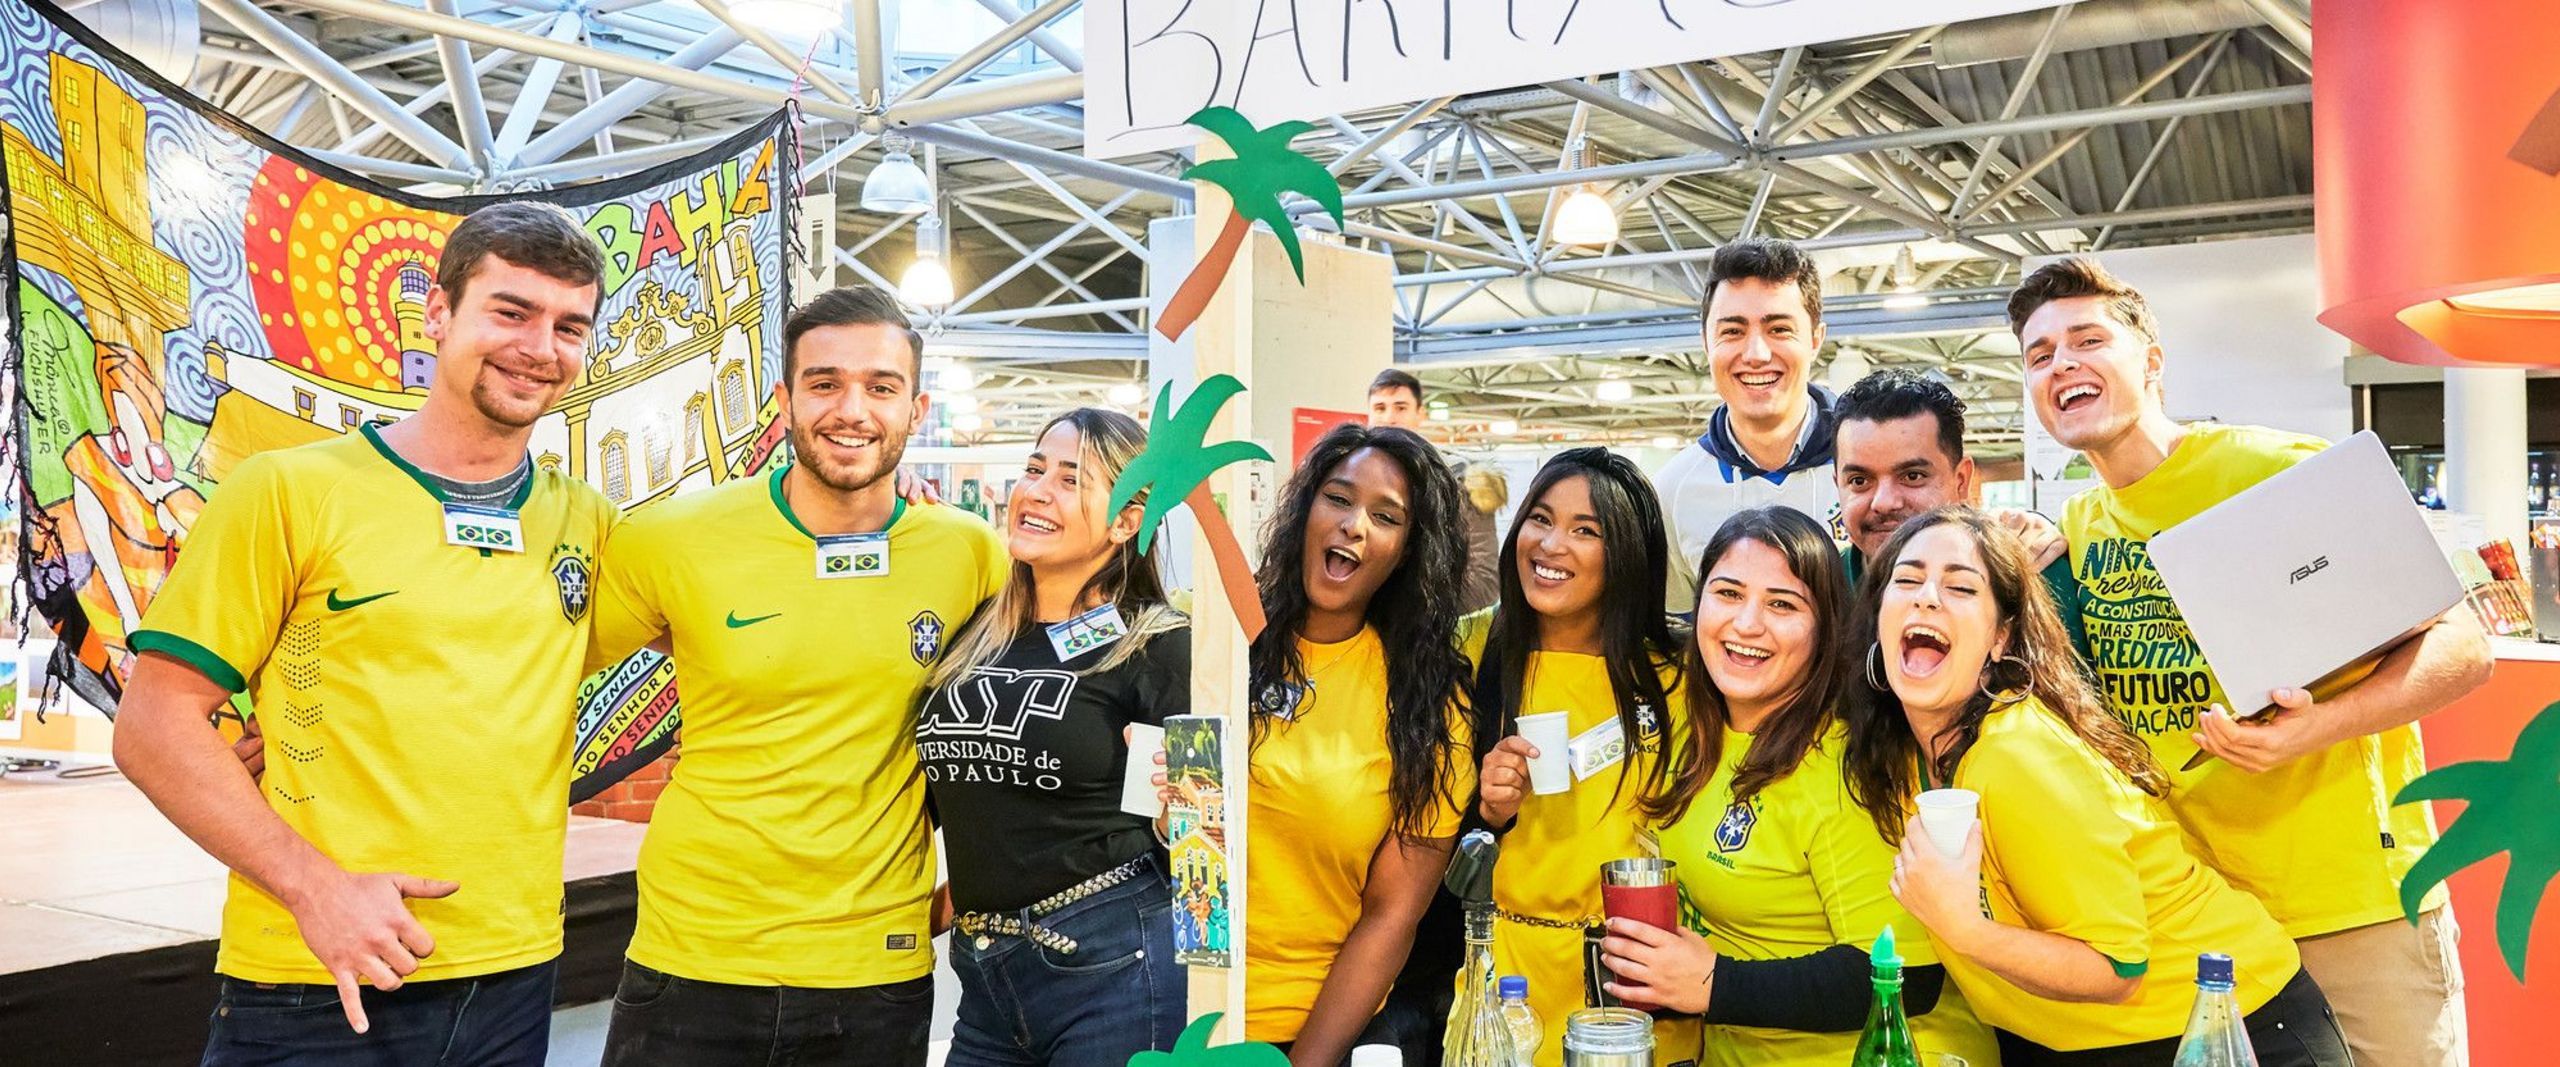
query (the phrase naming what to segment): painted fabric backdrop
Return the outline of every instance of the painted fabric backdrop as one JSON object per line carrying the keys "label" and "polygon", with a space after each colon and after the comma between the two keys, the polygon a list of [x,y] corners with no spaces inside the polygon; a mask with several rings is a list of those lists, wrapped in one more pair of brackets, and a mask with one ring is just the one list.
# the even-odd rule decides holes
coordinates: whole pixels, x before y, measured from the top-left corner
{"label": "painted fabric backdrop", "polygon": [[[189,96],[52,9],[0,0],[0,139],[10,226],[0,280],[10,304],[6,394],[17,401],[13,430],[25,549],[19,560],[31,605],[62,639],[50,673],[101,707],[112,708],[133,658],[126,641],[177,559],[205,502],[242,457],[400,419],[422,401],[436,358],[421,323],[442,244],[461,216],[500,197],[413,197],[311,159]],[[606,252],[605,298],[586,373],[531,438],[535,462],[588,479],[625,508],[762,470],[784,436],[769,394],[778,373],[794,146],[783,114],[702,154],[614,182],[520,195],[557,202],[581,217]],[[665,751],[677,727],[672,667],[646,651],[589,681],[580,694],[575,799],[582,799]],[[564,580],[561,611],[584,612],[584,587]]]}

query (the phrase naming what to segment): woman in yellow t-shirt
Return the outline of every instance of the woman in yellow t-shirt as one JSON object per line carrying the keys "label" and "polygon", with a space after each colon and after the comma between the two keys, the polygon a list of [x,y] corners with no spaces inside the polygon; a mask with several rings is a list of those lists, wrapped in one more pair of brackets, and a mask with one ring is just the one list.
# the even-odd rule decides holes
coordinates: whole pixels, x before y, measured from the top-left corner
{"label": "woman in yellow t-shirt", "polygon": [[[1848,759],[1851,788],[1882,832],[1900,839],[1894,894],[1921,923],[1974,1010],[1997,1029],[2008,1066],[2158,1064],[2170,1061],[2194,1001],[2198,954],[2225,953],[2236,963],[2236,998],[2262,1067],[2343,1067],[2351,1061],[2326,1001],[2300,963],[2296,947],[2262,905],[2192,857],[2163,801],[2168,777],[2080,674],[2050,598],[2013,536],[1975,509],[1948,508],[1908,521],[1881,551],[1862,588],[1875,616],[1865,667],[1873,699],[1854,704]],[[1912,811],[1916,792],[1945,784],[1978,794],[1978,818],[1954,858],[1947,858]]]}
{"label": "woman in yellow t-shirt", "polygon": [[[1662,741],[1681,687],[1681,640],[1664,615],[1666,539],[1659,503],[1645,475],[1629,460],[1600,447],[1562,451],[1538,471],[1499,551],[1499,605],[1488,615],[1469,616],[1467,644],[1479,647],[1472,700],[1482,770],[1479,815],[1505,835],[1493,887],[1499,922],[1493,947],[1498,973],[1522,975],[1545,1033],[1534,1060],[1541,1067],[1560,1065],[1565,1018],[1584,1005],[1583,929],[1602,915],[1598,873],[1606,861],[1648,855],[1641,805],[1661,790]],[[1538,796],[1529,790],[1528,761],[1537,749],[1514,731],[1520,716],[1565,712],[1577,759],[1566,792]],[[1655,1058],[1667,1064],[1686,1058],[1664,1045]]]}
{"label": "woman in yellow t-shirt", "polygon": [[1473,775],[1458,734],[1467,664],[1455,638],[1466,553],[1458,482],[1432,446],[1406,430],[1350,425],[1322,437],[1283,490],[1264,545],[1258,586],[1267,622],[1252,642],[1246,1037],[1287,1047],[1294,1067],[1334,1067],[1357,1041],[1392,1036],[1367,1033],[1411,947],[1415,927],[1445,870]]}
{"label": "woman in yellow t-shirt", "polygon": [[1704,934],[1613,920],[1603,959],[1617,976],[1608,991],[1631,1002],[1703,1017],[1702,1062],[1717,1065],[1835,1065],[1849,1062],[1873,997],[1868,950],[1888,925],[1901,928],[1905,1008],[1927,1067],[1949,1054],[1974,1067],[1998,1064],[1993,1038],[1945,983],[1945,973],[1888,889],[1894,849],[1849,797],[1840,764],[1846,737],[1835,716],[1855,667],[1848,649],[1853,616],[1839,553],[1820,524],[1792,508],[1772,507],[1740,511],[1719,528],[1699,560],[1701,583],[1687,694],[1663,792],[1647,808],[1661,824],[1659,843]]}

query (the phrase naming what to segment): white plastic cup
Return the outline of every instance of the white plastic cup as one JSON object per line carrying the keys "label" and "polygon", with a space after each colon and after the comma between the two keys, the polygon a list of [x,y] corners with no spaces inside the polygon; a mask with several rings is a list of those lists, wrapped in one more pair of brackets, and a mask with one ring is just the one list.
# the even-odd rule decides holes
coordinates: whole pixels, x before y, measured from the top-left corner
{"label": "white plastic cup", "polygon": [[1402,1051],[1396,1046],[1383,1044],[1369,1044],[1353,1048],[1349,1061],[1350,1067],[1402,1067],[1403,1059]]}
{"label": "white plastic cup", "polygon": [[1551,712],[1518,717],[1518,734],[1538,750],[1539,755],[1529,760],[1532,791],[1538,795],[1550,795],[1568,792],[1573,785],[1569,749],[1571,738],[1568,712]]}
{"label": "white plastic cup", "polygon": [[1979,795],[1971,790],[1945,788],[1925,791],[1917,799],[1919,815],[1930,837],[1942,854],[1951,859],[1961,855],[1969,832],[1978,818]]}

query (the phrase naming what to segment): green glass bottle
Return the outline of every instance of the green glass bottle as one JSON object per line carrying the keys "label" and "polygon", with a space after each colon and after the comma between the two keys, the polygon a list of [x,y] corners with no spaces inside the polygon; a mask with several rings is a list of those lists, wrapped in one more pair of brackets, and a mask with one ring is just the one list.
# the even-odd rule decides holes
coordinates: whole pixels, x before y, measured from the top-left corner
{"label": "green glass bottle", "polygon": [[1894,930],[1888,925],[1875,941],[1871,954],[1874,997],[1865,1026],[1858,1040],[1851,1067],[1919,1067],[1919,1059],[1901,1001],[1903,959],[1895,952]]}

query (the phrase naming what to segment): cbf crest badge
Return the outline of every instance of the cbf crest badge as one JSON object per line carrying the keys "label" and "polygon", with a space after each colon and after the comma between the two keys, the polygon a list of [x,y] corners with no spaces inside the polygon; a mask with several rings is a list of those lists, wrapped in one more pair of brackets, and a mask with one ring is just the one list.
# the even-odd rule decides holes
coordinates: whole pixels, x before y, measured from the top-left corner
{"label": "cbf crest badge", "polygon": [[930,665],[938,656],[945,630],[944,622],[933,611],[928,610],[919,613],[909,621],[911,656],[921,665]]}
{"label": "cbf crest badge", "polygon": [[578,546],[564,543],[554,546],[549,571],[556,584],[561,609],[565,618],[573,624],[581,621],[589,609],[592,591],[593,563],[587,552]]}
{"label": "cbf crest badge", "polygon": [[1745,847],[1756,822],[1756,812],[1748,801],[1737,801],[1730,804],[1716,828],[1714,836],[1719,851],[1730,853],[1738,851]]}

